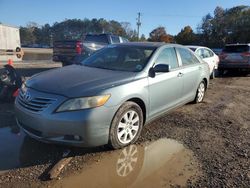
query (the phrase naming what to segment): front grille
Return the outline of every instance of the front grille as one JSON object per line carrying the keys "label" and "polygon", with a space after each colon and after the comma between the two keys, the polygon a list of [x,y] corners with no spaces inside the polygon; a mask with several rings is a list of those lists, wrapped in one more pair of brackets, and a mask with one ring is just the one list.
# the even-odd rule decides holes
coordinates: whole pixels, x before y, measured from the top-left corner
{"label": "front grille", "polygon": [[55,99],[39,96],[35,96],[35,97],[28,100],[25,97],[23,92],[21,91],[18,98],[18,104],[22,106],[24,108],[30,111],[35,112],[41,112],[47,108],[49,107],[49,105],[53,103],[53,102],[57,100]]}

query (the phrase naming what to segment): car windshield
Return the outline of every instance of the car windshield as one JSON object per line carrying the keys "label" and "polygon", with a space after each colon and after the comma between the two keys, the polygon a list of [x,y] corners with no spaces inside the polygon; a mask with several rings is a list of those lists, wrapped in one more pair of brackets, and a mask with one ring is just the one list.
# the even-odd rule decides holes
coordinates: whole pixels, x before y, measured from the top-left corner
{"label": "car windshield", "polygon": [[223,52],[232,53],[239,53],[248,52],[249,50],[249,46],[247,45],[227,45],[229,46],[225,46],[225,49],[224,47]]}
{"label": "car windshield", "polygon": [[108,44],[109,42],[106,35],[86,35],[85,39],[83,40],[86,42],[92,42],[101,43]]}
{"label": "car windshield", "polygon": [[82,64],[86,66],[105,69],[134,72],[140,72],[145,67],[153,53],[156,48],[157,47],[127,46],[121,46],[111,45],[109,46],[104,48],[98,51],[88,58],[83,61]]}
{"label": "car windshield", "polygon": [[195,52],[197,48],[189,48],[194,52]]}

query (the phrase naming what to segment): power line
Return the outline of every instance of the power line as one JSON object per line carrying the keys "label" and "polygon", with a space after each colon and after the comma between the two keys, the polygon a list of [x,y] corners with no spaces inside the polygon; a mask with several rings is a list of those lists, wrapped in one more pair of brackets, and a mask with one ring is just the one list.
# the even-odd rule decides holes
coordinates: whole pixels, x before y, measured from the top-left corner
{"label": "power line", "polygon": [[157,14],[145,13],[146,17],[147,16],[153,17],[151,16],[156,17],[180,17],[195,18],[202,18],[204,15],[203,16],[199,15],[192,15],[178,14]]}

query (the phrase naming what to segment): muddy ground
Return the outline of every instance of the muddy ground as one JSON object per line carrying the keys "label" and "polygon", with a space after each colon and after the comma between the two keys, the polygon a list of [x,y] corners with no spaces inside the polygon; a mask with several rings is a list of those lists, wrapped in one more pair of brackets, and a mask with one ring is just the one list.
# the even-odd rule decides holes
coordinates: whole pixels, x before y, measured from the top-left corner
{"label": "muddy ground", "polygon": [[[9,103],[0,104],[0,187],[61,187],[66,184],[69,186],[72,180],[66,181],[66,180],[84,173],[85,180],[81,185],[86,188],[86,181],[97,182],[94,186],[124,187],[140,185],[136,183],[142,176],[149,180],[156,181],[153,187],[250,187],[250,102],[250,77],[239,73],[227,73],[225,76],[212,80],[207,91],[205,99],[201,104],[188,104],[165,115],[145,126],[139,141],[134,145],[140,149],[144,155],[138,158],[139,171],[137,175],[133,175],[135,178],[118,181],[116,176],[110,176],[106,178],[106,174],[112,174],[111,169],[104,164],[110,164],[106,160],[115,156],[120,156],[124,151],[110,151],[107,147],[91,148],[68,148],[63,146],[43,144],[28,137],[18,128],[15,122],[15,115],[13,109],[13,104]],[[150,154],[148,148],[157,152],[165,151],[165,148],[157,145],[160,138],[168,138],[179,142],[187,152],[174,153],[169,161],[150,174],[145,175],[144,166],[154,163],[148,159]],[[16,65],[23,74],[28,77],[35,73],[50,69],[51,68],[59,67],[61,65],[49,62],[43,63],[24,63]],[[48,179],[48,172],[67,150],[71,151],[69,155],[73,157],[71,161],[64,169],[58,179],[50,181]],[[106,181],[106,184],[98,184],[98,180]],[[163,159],[158,155],[153,158]],[[134,169],[133,173],[138,172]],[[121,184],[117,184],[116,180]]]}

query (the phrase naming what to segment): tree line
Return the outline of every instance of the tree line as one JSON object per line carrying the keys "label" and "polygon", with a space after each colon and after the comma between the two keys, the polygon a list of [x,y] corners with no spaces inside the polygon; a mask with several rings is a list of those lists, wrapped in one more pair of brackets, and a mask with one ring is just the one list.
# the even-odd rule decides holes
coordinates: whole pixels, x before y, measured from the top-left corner
{"label": "tree line", "polygon": [[25,27],[20,27],[21,45],[39,44],[51,46],[55,40],[76,39],[81,39],[86,33],[110,33],[122,36],[127,38],[131,41],[152,41],[172,43],[177,43],[187,45],[202,45],[212,47],[221,47],[228,43],[245,43],[250,42],[250,6],[238,6],[228,9],[224,9],[221,7],[216,7],[213,14],[214,15],[208,14],[203,17],[195,32],[190,26],[186,26],[175,36],[168,34],[165,27],[159,26],[149,33],[149,38],[147,38],[142,34],[138,40],[137,35],[137,31],[131,27],[131,24],[127,22],[118,22],[113,20],[109,21],[102,18],[100,19],[67,19],[61,22],[57,22],[52,25],[47,24],[40,26],[36,23],[32,22],[28,23]]}

